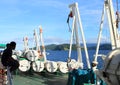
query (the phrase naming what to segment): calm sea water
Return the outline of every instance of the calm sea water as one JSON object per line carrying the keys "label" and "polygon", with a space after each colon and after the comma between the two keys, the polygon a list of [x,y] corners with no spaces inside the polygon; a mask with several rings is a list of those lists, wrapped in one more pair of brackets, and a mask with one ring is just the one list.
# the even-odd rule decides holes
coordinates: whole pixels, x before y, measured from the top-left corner
{"label": "calm sea water", "polygon": [[[68,57],[69,51],[47,51],[47,59],[53,61],[67,61]],[[95,51],[96,50],[89,50],[88,53],[90,61],[90,64],[92,62],[94,57]],[[84,65],[84,68],[87,68],[86,60],[85,53],[86,52],[82,51],[82,57]],[[102,68],[103,64],[103,61],[101,57],[98,57],[98,61],[99,65],[98,63],[98,68]],[[71,59],[76,59],[77,61],[77,51],[72,51],[71,55]],[[111,51],[109,50],[101,50],[100,49],[99,54],[105,54],[105,55],[109,53]]]}

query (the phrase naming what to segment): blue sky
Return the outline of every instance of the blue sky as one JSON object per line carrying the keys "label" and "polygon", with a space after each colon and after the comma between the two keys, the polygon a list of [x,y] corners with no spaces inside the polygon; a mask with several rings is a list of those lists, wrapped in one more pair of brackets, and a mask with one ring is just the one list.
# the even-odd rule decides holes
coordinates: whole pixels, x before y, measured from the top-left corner
{"label": "blue sky", "polygon": [[[68,25],[66,22],[70,10],[68,6],[73,3],[76,2],[78,2],[79,7],[80,15],[82,22],[84,32],[87,43],[96,43],[97,38],[98,34],[102,11],[104,0],[61,0],[0,0],[0,43],[7,43],[11,41],[16,41],[17,43],[17,48],[15,49],[23,49],[23,38],[24,36],[28,36],[29,42],[29,47],[32,47],[33,45],[34,40],[33,39],[33,31],[35,28],[38,32],[39,28],[37,28],[41,25],[43,29],[43,34],[44,44],[56,44],[69,43],[70,41],[70,34],[69,30]],[[114,4],[116,3],[115,1]]]}

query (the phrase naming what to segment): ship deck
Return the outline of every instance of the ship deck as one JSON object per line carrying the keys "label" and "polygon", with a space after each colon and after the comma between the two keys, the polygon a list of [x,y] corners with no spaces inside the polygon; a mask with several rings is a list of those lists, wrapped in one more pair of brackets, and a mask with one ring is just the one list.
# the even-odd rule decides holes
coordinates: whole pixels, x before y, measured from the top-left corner
{"label": "ship deck", "polygon": [[67,85],[67,83],[68,75],[66,74],[61,74],[53,73],[55,74],[51,73],[41,73],[27,74],[22,73],[22,74],[13,75],[13,85]]}

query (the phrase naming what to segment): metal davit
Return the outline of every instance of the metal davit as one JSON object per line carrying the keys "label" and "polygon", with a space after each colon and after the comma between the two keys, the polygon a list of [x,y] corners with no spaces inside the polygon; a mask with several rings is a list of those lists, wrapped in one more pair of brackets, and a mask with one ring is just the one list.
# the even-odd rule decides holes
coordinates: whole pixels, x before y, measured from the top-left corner
{"label": "metal davit", "polygon": [[[69,17],[73,18],[72,29],[70,44],[69,57],[68,56],[69,61],[68,59],[68,64],[69,74],[68,81],[67,85],[78,85],[95,84],[95,78],[93,70],[91,69],[91,65],[90,65],[88,53],[85,39],[83,30],[82,23],[80,17],[80,15],[78,7],[78,3],[74,3],[70,5],[69,4],[70,11],[71,9],[68,19],[69,22]],[[77,52],[78,56],[77,59],[78,57],[77,62],[75,59],[71,59],[71,55],[72,47],[73,37],[75,34],[76,44]],[[84,45],[85,54],[87,65],[88,68],[86,69],[84,69],[82,57],[80,42],[79,38],[80,36],[82,37],[83,47]],[[78,34],[81,33],[81,35]],[[79,31],[80,29],[80,33]]]}
{"label": "metal davit", "polygon": [[[98,79],[97,84],[98,85],[99,85],[99,80],[103,80],[107,85],[120,85],[120,36],[118,28],[118,27],[117,23],[118,24],[117,20],[118,19],[118,14],[116,19],[113,6],[112,0],[105,0],[104,2],[102,15],[101,19],[100,28],[99,32],[97,45],[96,52],[93,63],[93,69],[96,74]],[[106,14],[109,27],[110,37],[110,41],[112,49],[109,53],[104,56],[100,56],[103,57],[105,58],[103,59],[104,63],[103,69],[96,69],[98,63],[97,60],[100,44],[102,34],[103,26],[104,18],[105,14]],[[118,11],[116,12],[118,13]]]}

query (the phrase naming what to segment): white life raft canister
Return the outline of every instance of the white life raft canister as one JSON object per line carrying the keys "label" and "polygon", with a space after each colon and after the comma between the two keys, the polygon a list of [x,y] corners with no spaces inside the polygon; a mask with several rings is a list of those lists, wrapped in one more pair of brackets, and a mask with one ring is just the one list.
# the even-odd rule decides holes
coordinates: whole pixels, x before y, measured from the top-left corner
{"label": "white life raft canister", "polygon": [[48,61],[45,63],[45,67],[47,71],[51,73],[56,72],[58,67],[56,62],[52,61]]}
{"label": "white life raft canister", "polygon": [[27,60],[23,58],[19,60],[19,65],[20,63],[19,69],[20,71],[25,72],[29,70],[30,68],[30,62]]}
{"label": "white life raft canister", "polygon": [[106,76],[104,77],[108,79],[108,83],[109,81],[111,85],[120,85],[120,49],[114,49],[116,50],[112,50],[107,56],[104,61],[104,68],[102,70],[105,74]]}
{"label": "white life raft canister", "polygon": [[64,73],[68,73],[68,69],[67,62],[58,62],[58,68],[60,72]]}
{"label": "white life raft canister", "polygon": [[29,50],[24,52],[24,58],[25,56],[28,60],[32,61],[34,61],[38,60],[39,56],[38,58],[38,52],[35,50]]}
{"label": "white life raft canister", "polygon": [[32,63],[32,67],[35,72],[40,72],[44,70],[44,62],[39,60],[37,60]]}

